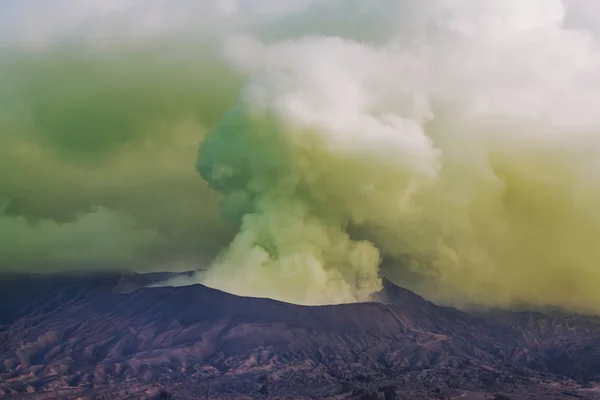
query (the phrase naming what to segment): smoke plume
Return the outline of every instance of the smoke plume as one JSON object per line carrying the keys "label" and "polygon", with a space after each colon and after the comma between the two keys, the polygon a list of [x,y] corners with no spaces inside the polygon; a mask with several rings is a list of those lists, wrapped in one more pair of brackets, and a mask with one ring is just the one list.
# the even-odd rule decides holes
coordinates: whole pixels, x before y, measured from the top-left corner
{"label": "smoke plume", "polygon": [[[563,2],[533,1],[518,2],[433,1],[429,2],[376,2],[365,11],[366,21],[388,13],[396,16],[393,27],[383,25],[378,32],[356,32],[343,38],[317,33],[296,39],[271,42],[239,37],[229,42],[228,53],[233,64],[249,77],[237,101],[199,147],[198,168],[211,187],[225,194],[223,212],[241,221],[240,232],[205,277],[205,282],[240,294],[269,296],[302,303],[365,301],[380,285],[379,265],[383,256],[424,278],[421,290],[442,301],[504,305],[520,302],[543,304],[550,302],[573,308],[584,308],[600,300],[595,284],[600,278],[596,240],[600,237],[600,222],[596,204],[600,191],[597,171],[600,120],[593,105],[599,96],[598,45],[588,33],[564,28],[565,8]],[[317,3],[308,14],[325,7],[325,3]]]}
{"label": "smoke plume", "polygon": [[[239,294],[270,297],[308,305],[363,301],[380,288],[382,275],[442,302],[461,305],[557,305],[571,309],[598,312],[600,214],[596,206],[600,197],[600,117],[594,105],[600,100],[600,54],[591,2],[550,0],[461,0],[293,1],[245,0],[186,2],[114,1],[85,6],[71,0],[60,0],[66,12],[32,13],[32,1],[24,0],[5,11],[16,23],[0,25],[7,40],[0,57],[0,120],[0,134],[6,146],[0,149],[0,195],[11,200],[3,214],[34,232],[50,220],[78,231],[83,212],[111,212],[119,222],[95,224],[98,237],[127,237],[120,250],[100,239],[98,247],[72,252],[77,260],[95,261],[106,248],[114,250],[110,261],[132,264],[184,262],[192,268],[213,257],[211,267],[193,280]],[[36,246],[75,249],[75,239],[50,233],[47,240],[20,240],[28,249],[9,258],[11,265],[29,265],[22,255],[35,253]],[[0,223],[9,238],[17,224]],[[16,247],[0,243],[0,258]]]}

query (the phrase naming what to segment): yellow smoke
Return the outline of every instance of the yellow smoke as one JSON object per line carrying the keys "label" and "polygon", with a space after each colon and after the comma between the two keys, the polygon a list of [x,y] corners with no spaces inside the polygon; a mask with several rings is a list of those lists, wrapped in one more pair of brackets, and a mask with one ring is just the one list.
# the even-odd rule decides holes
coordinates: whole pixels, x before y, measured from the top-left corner
{"label": "yellow smoke", "polygon": [[[227,49],[233,64],[250,77],[237,102],[201,146],[197,166],[210,185],[225,194],[224,212],[241,219],[241,231],[203,279],[207,284],[245,295],[267,296],[295,302],[313,304],[367,300],[380,286],[379,266],[382,255],[396,261],[398,269],[409,269],[425,278],[415,288],[442,302],[509,306],[521,301],[532,305],[555,304],[575,309],[598,310],[600,275],[598,241],[600,237],[599,201],[600,120],[592,105],[600,99],[600,75],[593,69],[600,63],[599,47],[587,34],[562,28],[563,3],[532,1],[514,3],[437,2],[411,10],[424,24],[402,27],[383,44],[372,44],[332,37],[316,36],[268,44],[245,38],[234,38]],[[392,267],[387,272],[393,279],[396,273]]]}
{"label": "yellow smoke", "polygon": [[[86,5],[74,0],[57,0],[47,9],[33,13],[33,0],[23,0],[0,12],[0,132],[0,197],[12,200],[0,216],[0,267],[29,269],[48,260],[58,263],[120,262],[138,268],[216,257],[210,269],[192,280],[239,294],[272,297],[305,305],[365,301],[380,288],[383,260],[387,277],[439,301],[461,305],[557,305],[578,310],[600,312],[599,284],[600,194],[600,50],[596,36],[577,29],[579,0],[428,0],[296,0],[231,0],[223,2],[158,2],[119,0]],[[201,143],[195,166],[211,189],[210,193],[193,169],[197,143]],[[76,240],[82,237],[98,238],[82,248]],[[583,19],[594,26],[593,12]],[[202,266],[190,261],[189,269]]]}

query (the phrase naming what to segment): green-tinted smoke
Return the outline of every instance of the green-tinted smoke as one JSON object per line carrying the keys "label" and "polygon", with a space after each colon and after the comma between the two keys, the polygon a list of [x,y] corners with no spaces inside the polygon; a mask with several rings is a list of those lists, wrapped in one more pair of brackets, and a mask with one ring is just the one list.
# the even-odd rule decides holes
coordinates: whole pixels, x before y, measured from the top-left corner
{"label": "green-tinted smoke", "polygon": [[10,201],[0,219],[0,267],[14,269],[40,268],[53,263],[60,267],[85,268],[89,263],[101,268],[103,260],[124,267],[147,268],[165,268],[177,263],[186,268],[197,268],[211,259],[230,235],[230,227],[220,219],[217,196],[207,190],[194,169],[195,150],[206,129],[214,126],[230,102],[235,98],[236,75],[226,73],[226,65],[217,63],[215,49],[199,46],[196,54],[188,54],[189,47],[177,49],[145,44],[101,51],[96,51],[77,45],[54,46],[47,50],[34,52],[5,52],[0,64],[0,196]]}
{"label": "green-tinted smoke", "polygon": [[[485,1],[313,0],[278,12],[265,0],[264,13],[251,11],[246,0],[220,2],[218,8],[186,7],[187,2],[137,2],[135,6],[125,0],[103,17],[75,25],[68,35],[61,24],[21,24],[0,54],[0,197],[4,199],[0,221],[0,267],[22,269],[119,265],[135,268],[199,268],[219,254],[208,271],[194,280],[237,293],[315,304],[368,300],[381,284],[380,262],[386,259],[386,275],[442,302],[509,306],[515,303],[554,304],[578,310],[598,311],[600,215],[596,208],[599,198],[600,121],[595,105],[600,99],[600,48],[591,34],[564,28],[565,8],[560,0]],[[404,281],[406,275],[419,276],[418,281]]]}

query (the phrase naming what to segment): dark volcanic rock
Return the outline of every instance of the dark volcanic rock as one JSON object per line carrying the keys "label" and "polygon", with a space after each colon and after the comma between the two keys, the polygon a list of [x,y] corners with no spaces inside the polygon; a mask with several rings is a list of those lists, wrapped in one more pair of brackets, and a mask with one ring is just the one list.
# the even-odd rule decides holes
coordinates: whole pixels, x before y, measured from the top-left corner
{"label": "dark volcanic rock", "polygon": [[512,398],[532,390],[541,398],[561,398],[560,392],[580,390],[569,378],[578,379],[583,383],[598,379],[600,371],[600,319],[593,317],[575,317],[499,311],[475,315],[436,305],[387,281],[378,299],[385,302],[316,307],[303,307],[265,299],[241,298],[199,285],[180,287],[143,287],[169,275],[106,275],[4,275],[0,281],[0,393],[10,398],[171,398],[175,399],[224,398],[388,398],[445,398],[477,390],[490,393],[512,392]]}

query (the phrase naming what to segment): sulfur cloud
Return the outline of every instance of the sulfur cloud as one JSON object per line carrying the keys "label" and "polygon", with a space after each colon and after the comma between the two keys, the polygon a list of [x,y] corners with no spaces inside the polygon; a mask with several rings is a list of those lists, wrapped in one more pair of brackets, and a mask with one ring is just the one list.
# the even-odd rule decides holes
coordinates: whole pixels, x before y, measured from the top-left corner
{"label": "sulfur cloud", "polygon": [[585,2],[552,0],[496,1],[455,0],[303,1],[286,3],[266,1],[142,2],[117,1],[86,5],[64,0],[58,10],[34,10],[32,1],[6,6],[17,23],[3,25],[5,41],[0,56],[0,174],[0,195],[11,201],[2,213],[0,255],[4,268],[31,268],[47,261],[76,267],[105,261],[133,268],[171,268],[172,264],[196,267],[211,265],[196,281],[244,295],[265,296],[306,304],[364,301],[381,286],[381,263],[385,261],[385,275],[444,303],[509,306],[519,303],[538,305],[554,304],[577,310],[598,311],[600,215],[596,206],[599,197],[600,119],[594,105],[600,100],[600,51]]}

